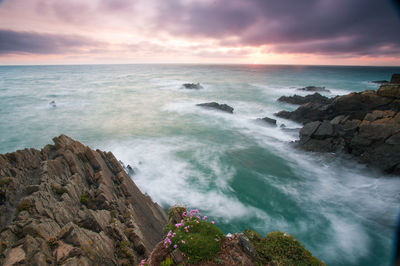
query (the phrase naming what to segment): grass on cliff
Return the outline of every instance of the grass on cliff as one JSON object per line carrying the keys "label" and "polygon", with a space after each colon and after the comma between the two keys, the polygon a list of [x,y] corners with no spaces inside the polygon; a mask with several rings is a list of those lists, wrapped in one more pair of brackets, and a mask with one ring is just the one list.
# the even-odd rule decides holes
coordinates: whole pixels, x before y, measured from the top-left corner
{"label": "grass on cliff", "polygon": [[224,237],[224,236],[220,229],[215,226],[213,222],[206,221],[207,216],[201,216],[196,209],[186,213],[183,209],[183,218],[180,223],[172,224],[168,224],[166,227],[166,236],[164,242],[164,246],[172,251],[175,249],[179,249],[186,257],[188,262],[191,263],[207,260],[214,258],[221,248],[221,243]]}
{"label": "grass on cliff", "polygon": [[312,255],[309,251],[305,249],[303,245],[292,236],[278,231],[274,232],[268,233],[266,237],[262,238],[257,232],[253,231],[245,230],[245,234],[249,239],[254,246],[258,254],[258,259],[261,265],[269,263],[273,263],[279,265],[325,265],[325,264]]}

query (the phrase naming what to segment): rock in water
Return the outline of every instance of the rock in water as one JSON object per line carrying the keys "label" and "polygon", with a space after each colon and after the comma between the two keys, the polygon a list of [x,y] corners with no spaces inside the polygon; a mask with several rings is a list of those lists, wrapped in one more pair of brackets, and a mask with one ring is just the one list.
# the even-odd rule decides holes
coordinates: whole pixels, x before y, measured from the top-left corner
{"label": "rock in water", "polygon": [[270,125],[276,126],[277,124],[276,125],[277,121],[276,120],[268,117],[263,117],[265,118],[259,118],[256,120],[261,121],[262,121]]}
{"label": "rock in water", "polygon": [[55,144],[45,146],[41,151],[34,149],[27,149],[0,155],[0,232],[0,265],[23,263],[30,265],[119,265],[124,264],[137,265],[141,259],[149,254],[157,242],[162,239],[163,228],[167,221],[164,211],[147,196],[141,193],[111,152],[96,151],[64,135],[53,139]]}
{"label": "rock in water", "polygon": [[334,98],[330,98],[323,96],[317,92],[311,95],[303,96],[296,95],[292,96],[280,96],[282,97],[278,98],[278,101],[282,102],[286,102],[292,104],[300,105],[308,103],[326,104],[331,102]]}
{"label": "rock in water", "polygon": [[300,90],[305,91],[309,91],[318,92],[316,91],[325,92],[330,92],[329,90],[325,89],[325,87],[312,86],[308,86],[306,87],[297,89]]}
{"label": "rock in water", "polygon": [[210,103],[205,103],[197,104],[197,106],[201,106],[202,107],[215,109],[226,112],[231,113],[233,113],[234,108],[226,104],[220,104],[216,102],[208,102]]}
{"label": "rock in water", "polygon": [[199,84],[201,83],[186,83],[182,84],[182,87],[186,89],[193,89],[197,90],[202,89],[204,88]]}
{"label": "rock in water", "polygon": [[371,81],[372,83],[379,84],[384,84],[389,82],[386,80],[377,80],[375,81]]}

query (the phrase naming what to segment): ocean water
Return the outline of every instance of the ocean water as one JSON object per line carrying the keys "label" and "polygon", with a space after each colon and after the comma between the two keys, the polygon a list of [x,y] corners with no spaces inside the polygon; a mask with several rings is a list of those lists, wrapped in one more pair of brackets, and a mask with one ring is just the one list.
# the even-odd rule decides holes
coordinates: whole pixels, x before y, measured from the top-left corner
{"label": "ocean water", "polygon": [[[120,160],[135,167],[136,173],[132,178],[142,191],[166,208],[176,203],[200,209],[202,213],[212,217],[225,233],[239,232],[246,228],[253,229],[264,235],[269,231],[281,230],[294,235],[316,256],[330,265],[386,265],[390,264],[392,245],[400,204],[400,178],[386,176],[354,161],[330,154],[322,155],[295,150],[290,143],[298,138],[299,124],[278,118],[278,125],[285,124],[287,128],[271,127],[258,122],[256,118],[273,117],[275,112],[285,109],[294,110],[296,106],[275,101],[280,95],[308,94],[295,89],[309,85],[324,86],[332,92],[324,94],[329,97],[378,87],[372,80],[390,79],[391,73],[400,73],[400,68],[386,67],[271,66],[246,65],[84,65],[80,66],[0,66],[0,154],[28,147],[40,148],[49,143],[54,136],[66,134],[94,148],[110,151]],[[202,109],[195,104],[210,101],[225,103],[235,108],[234,114]],[[187,82],[201,82],[203,90],[183,90],[180,85]],[[56,108],[49,104],[54,99]]]}

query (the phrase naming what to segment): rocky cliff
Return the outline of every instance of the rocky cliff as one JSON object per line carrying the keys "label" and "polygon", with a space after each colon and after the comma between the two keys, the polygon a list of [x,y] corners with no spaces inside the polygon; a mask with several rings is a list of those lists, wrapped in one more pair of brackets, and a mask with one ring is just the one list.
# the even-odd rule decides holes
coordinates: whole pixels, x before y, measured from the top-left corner
{"label": "rocky cliff", "polygon": [[64,135],[54,138],[54,145],[48,145],[41,150],[31,149],[20,150],[0,156],[0,265],[14,265],[18,264],[33,265],[134,265],[144,258],[148,257],[153,248],[163,237],[163,230],[167,220],[164,211],[146,195],[142,194],[121,166],[112,153],[92,149]]}
{"label": "rocky cliff", "polygon": [[359,161],[381,169],[389,173],[400,175],[400,79],[398,75],[393,75],[391,82],[383,84],[377,92],[369,90],[358,93],[353,93],[328,100],[320,97],[301,96],[280,98],[280,101],[303,103],[294,112],[282,111],[275,115],[296,121],[304,124],[304,127],[300,130],[298,146],[309,151],[324,152],[343,152],[354,155]]}

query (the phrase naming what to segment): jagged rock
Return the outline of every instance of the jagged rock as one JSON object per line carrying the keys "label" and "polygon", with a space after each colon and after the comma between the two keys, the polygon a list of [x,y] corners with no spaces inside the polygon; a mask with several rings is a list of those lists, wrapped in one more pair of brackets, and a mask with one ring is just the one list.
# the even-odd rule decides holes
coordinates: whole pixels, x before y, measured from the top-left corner
{"label": "jagged rock", "polygon": [[391,78],[390,84],[391,83],[396,84],[400,84],[400,74],[393,74]]}
{"label": "jagged rock", "polygon": [[400,99],[400,74],[393,74],[391,79],[390,83],[385,83],[381,85],[377,92],[377,94],[384,97],[388,97],[393,98]]}
{"label": "jagged rock", "polygon": [[326,87],[310,86],[306,86],[308,87],[300,88],[297,90],[308,91],[312,91],[317,92],[315,91],[326,92],[331,92],[328,90],[324,88]]}
{"label": "jagged rock", "polygon": [[332,152],[343,151],[355,155],[361,162],[369,164],[381,169],[389,173],[400,174],[400,112],[395,112],[391,110],[382,111],[380,110],[375,110],[365,115],[364,119],[360,120],[354,119],[352,120],[347,116],[340,115],[329,121],[325,119],[323,122],[315,121],[305,124],[300,131],[300,139],[297,143],[301,148],[312,151],[325,152]]}
{"label": "jagged rock", "polygon": [[377,92],[378,95],[386,97],[396,98],[400,98],[400,84],[396,84],[388,83],[387,84],[381,85]]}
{"label": "jagged rock", "polygon": [[197,106],[208,108],[215,109],[226,112],[231,113],[233,113],[234,108],[226,104],[220,104],[216,102],[208,102],[210,103],[205,103],[197,104]]}
{"label": "jagged rock", "polygon": [[0,155],[0,212],[6,214],[0,216],[0,265],[10,265],[24,263],[31,265],[59,264],[68,265],[118,265],[123,263],[136,264],[149,253],[162,237],[167,217],[163,210],[147,196],[141,193],[111,152],[96,151],[64,135],[54,138],[54,145],[48,145],[41,150],[27,149]]}
{"label": "jagged rock", "polygon": [[311,95],[301,96],[297,95],[291,96],[282,96],[277,100],[281,102],[286,102],[292,104],[300,105],[308,103],[327,104],[331,102],[334,98],[329,98],[322,95],[316,92],[317,93],[315,93]]}
{"label": "jagged rock", "polygon": [[186,83],[182,84],[182,87],[186,89],[193,89],[197,90],[202,89],[204,88],[199,84],[201,83]]}
{"label": "jagged rock", "polygon": [[382,97],[372,90],[367,90],[359,93],[351,93],[347,95],[337,97],[332,100],[332,102],[325,104],[310,102],[302,105],[293,112],[283,111],[276,113],[277,116],[305,124],[309,122],[318,120],[320,121],[327,120],[331,120],[337,116],[342,115],[349,116],[349,120],[356,119],[360,120],[364,118],[366,114],[376,110],[391,110],[395,112],[400,111],[400,100],[387,97]]}
{"label": "jagged rock", "polygon": [[273,126],[277,126],[277,123],[276,125],[277,121],[276,120],[268,117],[263,117],[265,118],[258,118],[257,121],[262,121],[268,124]]}

